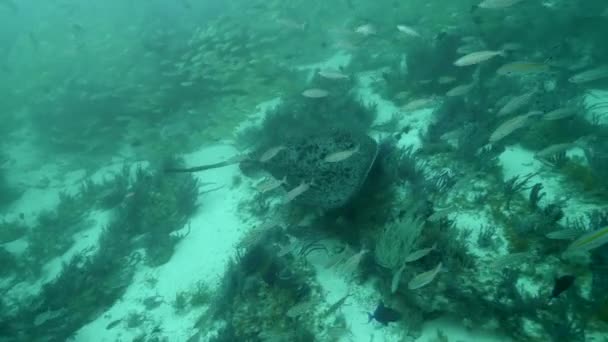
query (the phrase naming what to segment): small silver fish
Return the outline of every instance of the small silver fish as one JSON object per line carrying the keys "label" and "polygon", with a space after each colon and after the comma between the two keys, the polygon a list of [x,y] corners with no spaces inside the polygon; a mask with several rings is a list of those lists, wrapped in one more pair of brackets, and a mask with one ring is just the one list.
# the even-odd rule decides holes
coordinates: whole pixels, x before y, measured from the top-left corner
{"label": "small silver fish", "polygon": [[574,116],[577,114],[577,110],[573,108],[566,107],[564,108],[559,108],[549,112],[543,115],[542,119],[546,121],[550,121],[559,120],[570,117]]}
{"label": "small silver fish", "polygon": [[288,203],[292,201],[299,196],[308,190],[309,190],[312,183],[312,181],[307,183],[303,182],[299,185],[288,192],[285,197],[285,203]]}
{"label": "small silver fish", "polygon": [[500,9],[510,7],[522,1],[523,0],[485,0],[478,4],[478,7],[486,9]]}
{"label": "small silver fish", "polygon": [[534,156],[541,159],[550,157],[554,155],[559,153],[564,152],[576,146],[576,144],[572,143],[563,143],[559,144],[555,144],[547,147],[542,150],[537,152]]}
{"label": "small silver fish", "polygon": [[406,266],[406,263],[404,263],[395,273],[393,276],[391,283],[391,293],[395,293],[397,290],[401,282],[401,280],[402,274]]}
{"label": "small silver fish", "polygon": [[402,110],[407,111],[413,111],[432,106],[436,103],[436,99],[432,97],[428,97],[430,98],[422,98],[410,101],[408,103],[401,107]]}
{"label": "small silver fish", "polygon": [[286,147],[281,145],[281,146],[272,147],[262,154],[262,155],[259,160],[261,163],[267,162],[273,158],[281,151],[285,149],[286,149]]}
{"label": "small silver fish", "polygon": [[535,94],[534,92],[529,92],[512,98],[498,111],[497,116],[505,116],[513,113],[521,109],[528,104]]}
{"label": "small silver fish", "polygon": [[502,51],[497,51],[486,50],[480,51],[470,53],[456,60],[453,64],[460,67],[473,65],[481,63],[486,61],[497,56],[503,56],[506,54]]}
{"label": "small silver fish", "polygon": [[366,36],[375,35],[377,32],[376,28],[371,24],[364,24],[366,25],[357,26],[359,27],[355,28],[355,33],[362,34],[360,35]]}
{"label": "small silver fish", "polygon": [[497,74],[502,76],[519,75],[544,74],[551,71],[550,67],[546,64],[542,63],[523,61],[517,61],[505,64],[497,69]]}
{"label": "small silver fish", "polygon": [[420,288],[428,284],[433,281],[442,268],[442,263],[440,262],[435,268],[417,275],[408,283],[408,289],[412,290]]}
{"label": "small silver fish", "polygon": [[366,249],[362,249],[362,250],[355,254],[354,254],[345,261],[341,268],[341,272],[348,276],[352,276],[358,268],[363,258],[363,257],[370,251]]}
{"label": "small silver fish", "polygon": [[354,154],[359,152],[360,147],[358,144],[356,147],[349,150],[341,151],[329,154],[324,159],[324,161],[330,163],[339,162],[345,160],[349,158]]}
{"label": "small silver fish", "polygon": [[330,306],[326,312],[325,310],[324,316],[328,316],[334,313],[340,308],[341,308],[346,301],[351,295],[350,291],[347,292],[347,293]]}
{"label": "small silver fish", "polygon": [[585,83],[597,80],[604,78],[608,78],[608,65],[604,65],[606,66],[601,66],[596,68],[587,70],[577,74],[569,78],[569,82],[577,84]]}
{"label": "small silver fish", "polygon": [[406,263],[415,261],[420,259],[436,249],[437,245],[436,242],[432,247],[429,247],[418,250],[411,253],[404,259]]}
{"label": "small silver fish", "polygon": [[256,189],[262,193],[264,193],[275,189],[282,185],[287,184],[286,176],[282,178],[284,179],[279,180],[272,178],[267,179],[261,182],[256,185]]}
{"label": "small silver fish", "polygon": [[309,98],[315,98],[315,99],[327,97],[330,93],[326,90],[317,88],[313,88],[303,91],[302,94],[303,96]]}
{"label": "small silver fish", "polygon": [[475,82],[470,84],[460,85],[453,88],[446,92],[446,96],[450,97],[454,97],[463,96],[469,93],[471,89],[475,86]]}
{"label": "small silver fish", "polygon": [[495,143],[501,140],[515,131],[520,129],[526,126],[529,120],[530,116],[526,114],[527,115],[522,115],[514,117],[499,125],[497,129],[492,133],[489,139],[490,143]]}
{"label": "small silver fish", "polygon": [[318,73],[321,77],[332,80],[336,80],[349,79],[349,76],[337,70],[327,69],[323,70],[320,70]]}
{"label": "small silver fish", "polygon": [[421,36],[417,31],[410,27],[405,25],[397,25],[397,30],[409,36],[415,37],[419,37]]}

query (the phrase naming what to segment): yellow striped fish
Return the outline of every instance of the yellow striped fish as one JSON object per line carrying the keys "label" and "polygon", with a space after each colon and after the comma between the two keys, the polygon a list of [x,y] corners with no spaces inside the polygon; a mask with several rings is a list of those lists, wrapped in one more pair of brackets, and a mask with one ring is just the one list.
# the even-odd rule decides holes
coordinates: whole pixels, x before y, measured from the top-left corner
{"label": "yellow striped fish", "polygon": [[598,247],[608,242],[608,226],[605,227],[585,234],[584,234],[576,240],[568,247],[568,251],[589,251]]}

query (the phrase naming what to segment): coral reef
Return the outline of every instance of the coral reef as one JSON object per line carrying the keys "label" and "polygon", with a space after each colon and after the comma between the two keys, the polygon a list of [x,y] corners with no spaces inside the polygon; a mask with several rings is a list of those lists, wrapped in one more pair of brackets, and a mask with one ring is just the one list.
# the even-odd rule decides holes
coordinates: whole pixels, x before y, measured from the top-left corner
{"label": "coral reef", "polygon": [[[8,322],[5,328],[8,334],[23,340],[34,340],[42,337],[63,340],[67,339],[79,328],[96,317],[104,308],[108,308],[121,297],[132,280],[135,265],[142,261],[142,255],[136,249],[143,246],[145,250],[145,259],[148,264],[157,265],[164,263],[171,257],[175,244],[179,238],[170,234],[184,225],[197,207],[198,189],[196,180],[189,175],[168,178],[161,172],[154,172],[137,168],[132,179],[128,168],[103,184],[88,183],[81,188],[82,193],[72,196],[63,194],[55,212],[42,213],[38,218],[37,227],[27,234],[28,244],[24,265],[18,264],[18,269],[22,276],[32,271],[24,272],[22,268],[41,267],[42,263],[53,256],[61,255],[73,242],[71,236],[82,228],[75,228],[82,222],[83,214],[99,201],[84,203],[78,199],[85,197],[99,199],[102,205],[109,192],[116,191],[116,184],[128,183],[133,195],[128,197],[119,205],[115,207],[113,218],[100,235],[98,247],[92,253],[86,250],[76,254],[65,264],[57,278],[44,286],[43,290],[32,299],[33,306],[14,308],[4,314],[3,321]],[[11,259],[4,258],[3,263],[10,263]],[[202,300],[200,290],[198,302]]]}
{"label": "coral reef", "polygon": [[[213,273],[225,272],[215,287],[215,276],[200,275],[191,288],[169,295],[149,292],[135,298],[136,307],[110,318],[105,330],[124,328],[114,338],[147,342],[178,338],[155,315],[171,304],[180,324],[188,319],[189,341],[340,341],[353,326],[354,311],[371,311],[378,302],[402,318],[369,323],[372,340],[414,340],[429,320],[454,316],[466,328],[496,331],[515,341],[590,341],[593,333],[608,331],[608,248],[597,234],[594,247],[572,256],[572,240],[608,225],[608,103],[603,98],[607,73],[606,1],[512,1],[498,11],[486,2],[222,1],[221,14],[199,11],[201,2],[182,0],[169,7],[193,16],[164,15],[156,24],[157,13],[144,12],[111,31],[93,21],[66,25],[41,24],[22,34],[15,33],[15,49],[30,46],[22,61],[19,54],[3,55],[3,127],[0,127],[0,209],[29,204],[16,201],[23,189],[12,183],[12,165],[31,170],[53,163],[58,172],[82,170],[86,179],[79,188],[65,183],[56,205],[31,217],[12,213],[0,219],[0,338],[7,341],[64,341],[131,293],[126,289],[139,279],[145,290],[160,290],[166,283],[158,274],[174,266],[169,263],[184,237],[207,239],[212,230],[190,234],[190,218],[201,213],[202,221],[222,225],[223,214],[206,221],[207,210],[199,212],[203,176],[190,173],[238,164],[244,176],[221,174],[227,186],[238,194],[214,197],[226,205],[209,205],[210,214],[230,212],[238,223],[212,237],[234,248],[213,254]],[[218,142],[240,151],[234,158],[193,168],[167,157]],[[250,190],[251,181],[261,175],[280,182],[272,191]],[[100,166],[131,165],[99,181]],[[559,278],[571,279],[567,287],[555,292]],[[8,163],[5,155],[9,140],[16,147]],[[446,341],[452,337],[438,329],[436,341]],[[585,73],[595,68],[601,72],[585,80]],[[40,145],[40,154],[22,153]],[[5,0],[6,10],[18,5]]]}
{"label": "coral reef", "polygon": [[296,257],[279,253],[278,245],[285,237],[284,233],[279,227],[258,232],[259,236],[243,247],[233,263],[229,266],[219,287],[220,291],[214,296],[211,305],[211,318],[222,318],[226,325],[223,331],[216,335],[216,339],[220,341],[230,335],[237,339],[261,339],[280,336],[291,340],[304,341],[312,340],[308,331],[312,322],[296,312],[295,307],[318,299],[318,293],[310,285],[308,279],[313,275],[312,270]]}

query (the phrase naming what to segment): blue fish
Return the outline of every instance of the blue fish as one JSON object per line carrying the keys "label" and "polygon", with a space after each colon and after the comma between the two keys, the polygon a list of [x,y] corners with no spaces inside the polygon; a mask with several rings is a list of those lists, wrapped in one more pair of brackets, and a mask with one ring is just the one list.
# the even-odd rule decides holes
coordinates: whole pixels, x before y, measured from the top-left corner
{"label": "blue fish", "polygon": [[401,313],[391,308],[385,306],[383,302],[380,302],[377,307],[373,313],[368,313],[368,319],[369,317],[368,323],[375,320],[382,324],[386,326],[391,322],[395,322],[401,319],[402,316]]}
{"label": "blue fish", "polygon": [[554,285],[550,299],[553,299],[557,297],[572,286],[575,280],[575,276],[571,275],[565,275],[555,279]]}

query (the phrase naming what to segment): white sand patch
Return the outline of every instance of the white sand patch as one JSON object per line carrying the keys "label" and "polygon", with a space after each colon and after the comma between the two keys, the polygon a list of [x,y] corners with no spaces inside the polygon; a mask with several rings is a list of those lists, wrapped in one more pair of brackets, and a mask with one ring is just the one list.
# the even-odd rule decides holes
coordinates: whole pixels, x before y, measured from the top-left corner
{"label": "white sand patch", "polygon": [[[586,203],[581,197],[576,197],[578,194],[564,192],[564,190],[570,188],[566,183],[567,180],[561,175],[534,158],[534,153],[525,149],[518,145],[508,146],[504,152],[499,157],[499,161],[503,171],[504,178],[505,180],[518,175],[522,180],[526,176],[533,173],[538,173],[529,180],[528,187],[537,183],[542,183],[543,187],[542,191],[546,194],[540,201],[541,205],[545,205],[556,201],[567,200],[563,208],[564,212],[567,217],[579,217],[580,215],[597,208],[598,206],[591,203]],[[529,197],[530,189],[527,189],[522,192],[526,198]]]}
{"label": "white sand patch", "polygon": [[399,148],[405,148],[411,146],[416,150],[420,149],[423,145],[421,138],[426,132],[433,119],[433,109],[422,109],[410,113],[405,119],[401,120],[402,127],[404,126],[404,122],[410,128],[406,133],[402,134],[398,144]]}
{"label": "white sand patch", "polygon": [[[468,238],[467,248],[474,256],[479,257],[485,256],[488,254],[488,250],[484,249],[479,246],[478,239],[484,228],[490,226],[496,226],[496,224],[491,220],[486,212],[482,210],[477,210],[473,211],[459,211],[450,218],[455,222],[457,229],[469,229],[471,233]],[[503,246],[505,238],[502,229],[495,229],[492,238],[495,242],[497,246]],[[506,253],[505,248],[499,248],[499,251]]]}
{"label": "white sand patch", "polygon": [[359,82],[357,90],[357,94],[363,99],[365,103],[373,104],[377,105],[377,115],[375,123],[382,123],[391,119],[394,114],[398,114],[400,111],[398,107],[392,102],[384,99],[379,95],[375,93],[371,85],[381,76],[382,70],[373,71],[360,73],[358,78]]}
{"label": "white sand patch", "polygon": [[[524,296],[535,296],[539,294],[539,293],[544,294],[539,290],[547,290],[547,284],[551,284],[554,279],[555,278],[549,277],[545,279],[547,282],[538,281],[538,279],[531,279],[524,276],[520,276],[517,280],[517,287],[520,293]],[[550,270],[544,270],[548,273],[542,272],[538,272],[541,274],[545,274],[549,273],[550,275]],[[536,268],[540,268],[538,265]]]}
{"label": "white sand patch", "polygon": [[358,95],[364,99],[364,103],[369,104],[375,104],[377,111],[377,116],[374,124],[382,124],[388,122],[395,116],[400,119],[397,129],[404,131],[400,138],[398,145],[401,148],[412,146],[415,149],[419,149],[422,145],[421,136],[425,135],[429,126],[433,121],[434,108],[429,108],[412,111],[407,113],[397,106],[391,101],[384,99],[373,90],[372,85],[375,80],[381,75],[382,70],[362,73],[359,76],[359,86],[357,90]]}
{"label": "white sand patch", "polygon": [[[192,285],[198,281],[203,280],[213,287],[222,275],[226,263],[234,254],[234,247],[244,232],[241,222],[238,218],[237,207],[240,197],[250,195],[246,188],[231,189],[232,178],[240,174],[237,164],[232,166],[209,170],[195,175],[201,182],[212,182],[219,186],[225,186],[219,190],[203,194],[199,200],[200,204],[200,211],[189,223],[191,230],[190,234],[180,243],[169,264],[162,266],[159,270],[159,282],[156,288],[159,292],[171,292],[186,285]],[[207,164],[226,159],[238,152],[234,149],[227,147],[211,147],[185,157],[187,165]]]}

